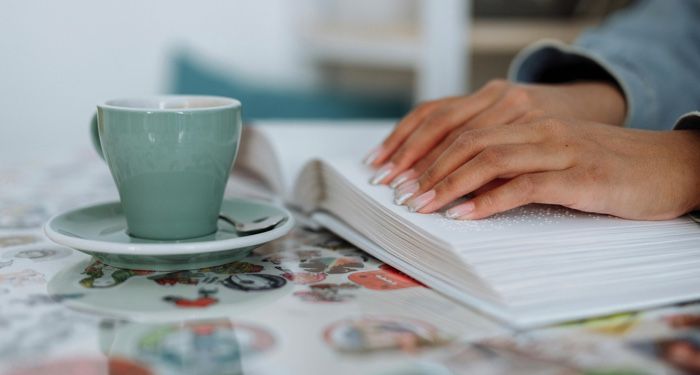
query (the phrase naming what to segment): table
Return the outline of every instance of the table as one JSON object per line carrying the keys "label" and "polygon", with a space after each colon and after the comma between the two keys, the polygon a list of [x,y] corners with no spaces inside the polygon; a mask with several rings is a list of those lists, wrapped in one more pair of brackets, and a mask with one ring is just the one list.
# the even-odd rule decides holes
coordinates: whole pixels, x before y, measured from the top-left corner
{"label": "table", "polygon": [[[107,168],[90,150],[41,162],[0,167],[0,374],[389,374],[508,374],[521,373],[658,374],[675,372],[662,357],[691,360],[700,340],[700,303],[641,312],[634,312],[525,332],[512,330],[438,294],[328,232],[299,226],[289,236],[257,248],[247,259],[224,266],[200,270],[176,272],[127,271],[106,266],[77,251],[52,244],[44,237],[41,226],[51,215],[86,204],[118,199]],[[230,288],[222,279],[242,280],[238,288]]]}

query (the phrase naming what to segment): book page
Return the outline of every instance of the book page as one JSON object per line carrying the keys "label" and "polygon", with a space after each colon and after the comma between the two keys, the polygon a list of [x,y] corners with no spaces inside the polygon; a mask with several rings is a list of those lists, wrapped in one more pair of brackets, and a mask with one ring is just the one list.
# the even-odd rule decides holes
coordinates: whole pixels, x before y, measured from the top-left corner
{"label": "book page", "polygon": [[[404,262],[405,271],[428,285],[445,291],[444,285],[464,293],[459,299],[473,306],[499,305],[510,312],[505,314],[526,325],[581,318],[585,316],[618,312],[622,309],[645,307],[697,298],[700,294],[700,247],[700,227],[687,217],[663,221],[636,221],[581,212],[556,206],[528,205],[486,219],[458,221],[446,219],[439,213],[426,215],[408,212],[405,207],[393,204],[393,191],[385,186],[372,186],[367,181],[373,172],[356,158],[345,157],[322,161],[320,165],[327,191],[319,205],[383,249],[379,253]],[[474,303],[475,298],[485,303]]]}
{"label": "book page", "polygon": [[[250,127],[263,135],[274,150],[264,150],[273,153],[279,165],[279,179],[283,195],[291,202],[291,194],[297,178],[307,162],[314,158],[331,159],[336,157],[352,155],[360,159],[373,148],[378,145],[394,126],[395,121],[328,121],[320,120],[314,121],[305,120],[301,121],[268,121],[256,123]],[[259,150],[252,150],[257,154]]]}
{"label": "book page", "polygon": [[[560,238],[565,239],[568,243],[577,240],[570,235],[574,234],[582,240],[600,241],[600,238],[586,238],[586,232],[603,233],[630,233],[638,239],[646,234],[641,228],[651,229],[684,226],[689,234],[698,234],[700,228],[686,217],[664,221],[641,221],[627,220],[605,215],[592,214],[549,205],[530,205],[519,208],[481,220],[451,220],[444,217],[441,212],[429,214],[410,213],[405,206],[398,206],[393,203],[393,190],[386,186],[375,186],[368,183],[373,171],[361,163],[359,155],[354,157],[347,156],[324,159],[338,174],[371,201],[385,209],[387,214],[394,216],[416,231],[438,243],[443,243],[453,248],[464,248],[469,245],[474,245],[492,242],[497,239],[501,244],[508,239],[526,239],[536,237],[546,238],[549,243]],[[653,236],[659,235],[651,232]]]}

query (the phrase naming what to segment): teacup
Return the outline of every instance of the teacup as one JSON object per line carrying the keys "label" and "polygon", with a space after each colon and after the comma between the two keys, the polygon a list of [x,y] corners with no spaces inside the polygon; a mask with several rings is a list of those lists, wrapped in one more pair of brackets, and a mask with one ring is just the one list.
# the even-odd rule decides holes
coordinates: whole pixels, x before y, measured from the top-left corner
{"label": "teacup", "polygon": [[116,99],[98,105],[96,119],[92,125],[93,144],[108,165],[119,192],[129,234],[136,237],[159,240],[178,240],[205,236],[216,232],[218,217],[228,176],[237,153],[241,134],[241,103],[234,99],[210,96],[158,96],[156,97]]}

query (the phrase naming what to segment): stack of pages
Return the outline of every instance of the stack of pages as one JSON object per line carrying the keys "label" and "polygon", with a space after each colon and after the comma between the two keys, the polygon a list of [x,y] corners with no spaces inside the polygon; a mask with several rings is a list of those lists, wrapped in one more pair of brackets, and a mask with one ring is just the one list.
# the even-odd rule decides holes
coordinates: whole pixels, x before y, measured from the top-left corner
{"label": "stack of pages", "polygon": [[687,217],[664,221],[635,221],[584,213],[555,206],[529,205],[487,219],[472,221],[454,221],[437,214],[426,215],[408,212],[405,207],[393,205],[393,191],[385,186],[373,186],[368,183],[373,171],[360,162],[362,156],[390,132],[392,124],[379,122],[345,123],[285,123],[262,123],[245,130],[237,166],[255,173],[290,205],[298,208],[316,221],[359,247],[439,291],[509,324],[523,328],[623,311],[638,309],[700,298],[700,226]]}

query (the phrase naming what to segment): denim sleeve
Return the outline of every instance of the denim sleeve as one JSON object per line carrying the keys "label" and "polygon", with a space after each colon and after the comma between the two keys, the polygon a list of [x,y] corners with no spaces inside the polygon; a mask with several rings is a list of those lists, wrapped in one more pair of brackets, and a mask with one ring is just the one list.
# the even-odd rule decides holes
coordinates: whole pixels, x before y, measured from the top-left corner
{"label": "denim sleeve", "polygon": [[686,114],[681,117],[676,123],[674,127],[675,130],[700,130],[700,112],[695,111]]}
{"label": "denim sleeve", "polygon": [[[513,81],[535,83],[560,83],[581,80],[607,80],[617,85],[625,96],[627,107],[625,126],[644,129],[670,130],[681,115],[700,108],[700,0],[639,0],[633,5],[609,17],[601,26],[587,31],[580,36],[572,46],[554,41],[541,41],[521,51],[512,63],[509,75]],[[697,129],[697,114],[687,116],[686,123]]]}

